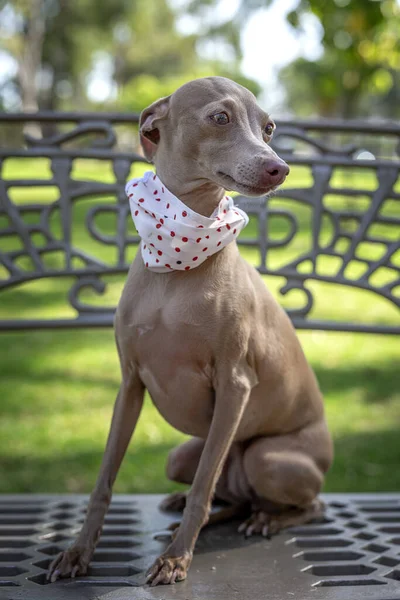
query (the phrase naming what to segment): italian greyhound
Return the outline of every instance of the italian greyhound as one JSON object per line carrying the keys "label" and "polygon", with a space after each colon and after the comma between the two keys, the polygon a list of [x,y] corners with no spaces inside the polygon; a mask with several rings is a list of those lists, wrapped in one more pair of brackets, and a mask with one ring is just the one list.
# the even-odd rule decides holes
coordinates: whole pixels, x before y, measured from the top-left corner
{"label": "italian greyhound", "polygon": [[[183,508],[182,520],[173,535],[171,543],[147,573],[148,584],[173,584],[186,578],[199,532],[208,521],[213,495],[233,507],[247,505],[250,509],[240,530],[247,534],[271,535],[283,528],[320,518],[324,511],[318,495],[334,453],[324,414],[323,402],[316,378],[303,353],[290,319],[268,290],[257,271],[241,257],[234,236],[230,242],[206,251],[206,258],[198,265],[162,264],[163,269],[151,268],[144,260],[144,244],[132,264],[115,316],[116,341],[123,379],[115,403],[110,431],[98,479],[90,500],[85,520],[75,543],[53,560],[48,573],[49,581],[85,574],[101,533],[104,519],[111,500],[113,484],[141,411],[145,388],[163,417],[177,429],[193,437],[168,456],[167,473],[171,480],[191,484],[190,492],[173,494],[163,502],[163,510]],[[259,107],[252,92],[224,77],[208,77],[188,82],[171,95],[157,101],[143,111],[140,118],[140,134],[145,157],[156,166],[157,181],[196,222],[214,222],[223,217],[224,198],[228,211],[236,211],[224,190],[232,190],[248,196],[261,197],[275,190],[285,180],[290,168],[269,146],[275,125],[271,118]],[[154,218],[164,233],[164,219],[143,207],[143,220]],[[149,249],[155,264],[159,251],[156,242]],[[154,240],[162,236],[154,230]]]}

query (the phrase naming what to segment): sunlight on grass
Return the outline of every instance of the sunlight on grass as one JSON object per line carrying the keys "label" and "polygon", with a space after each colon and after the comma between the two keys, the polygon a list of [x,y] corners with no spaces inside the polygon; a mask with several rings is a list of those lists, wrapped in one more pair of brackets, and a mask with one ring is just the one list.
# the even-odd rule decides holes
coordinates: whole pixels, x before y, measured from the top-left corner
{"label": "sunlight on grass", "polygon": [[[105,443],[114,400],[119,386],[119,369],[112,331],[84,330],[86,331],[38,332],[2,335],[0,350],[1,394],[3,399],[0,409],[0,492],[58,491],[88,492],[94,483]],[[327,479],[326,491],[400,490],[400,472],[392,466],[400,460],[400,448],[397,436],[400,425],[400,384],[398,368],[398,340],[389,337],[321,332],[299,332],[303,347],[316,372],[325,396],[328,421],[336,442],[336,462]],[[161,492],[178,488],[165,478],[164,467],[168,450],[186,438],[165,422],[147,398],[133,441],[116,484],[116,492]]]}
{"label": "sunlight on grass", "polygon": [[8,190],[9,197],[15,204],[28,203],[49,203],[49,204],[58,200],[60,196],[59,188],[56,186],[37,186],[29,188],[29,192],[28,194],[26,188],[18,187],[10,187]]}
{"label": "sunlight on grass", "polygon": [[[348,169],[338,167],[334,169],[332,177],[330,181],[330,185],[335,188],[347,187],[352,188],[369,190],[374,191],[378,186],[378,181],[376,173],[373,169],[352,169],[350,173]],[[363,185],[360,185],[361,181]]]}
{"label": "sunlight on grass", "polygon": [[27,179],[52,179],[51,163],[50,159],[41,157],[35,158],[29,158],[17,157],[15,158],[5,158],[2,169],[2,178],[6,180],[15,179],[20,179],[23,177]]}

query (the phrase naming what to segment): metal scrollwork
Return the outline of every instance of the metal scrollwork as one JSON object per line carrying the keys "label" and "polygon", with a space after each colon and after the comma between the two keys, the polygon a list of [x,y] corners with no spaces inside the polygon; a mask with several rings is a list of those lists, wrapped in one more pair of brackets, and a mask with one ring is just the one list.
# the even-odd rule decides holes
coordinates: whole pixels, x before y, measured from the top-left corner
{"label": "metal scrollwork", "polygon": [[[317,320],[312,317],[319,298],[312,281],[342,286],[344,300],[347,291],[356,288],[383,298],[395,307],[400,308],[400,125],[392,123],[372,123],[330,120],[280,121],[272,146],[293,168],[286,185],[269,198],[237,198],[238,204],[257,220],[240,236],[239,243],[258,256],[258,270],[264,275],[285,278],[279,293],[289,299],[291,292],[302,292],[304,300],[300,307],[287,310],[297,328],[400,333],[400,325],[343,321]],[[111,326],[115,307],[94,306],[82,298],[87,287],[101,296],[106,292],[103,276],[126,273],[139,239],[133,227],[124,187],[132,168],[146,162],[138,151],[137,131],[138,115],[53,113],[0,115],[0,291],[47,277],[73,277],[75,281],[68,293],[68,303],[77,313],[73,319],[0,319],[0,329],[19,329],[43,327]],[[22,134],[27,122],[41,125],[50,123],[52,134],[41,138]],[[31,167],[24,173],[24,166],[6,173],[8,162],[29,159]],[[35,170],[35,161],[43,158],[48,160],[50,175],[41,175],[42,169]],[[89,170],[77,177],[75,166],[85,160]],[[308,175],[302,182],[295,173],[296,169],[305,169]],[[20,129],[20,136],[10,135],[10,126]],[[14,147],[17,140],[25,139],[25,146]],[[378,252],[364,252],[366,244]],[[47,201],[49,189],[53,189],[53,199]],[[109,164],[106,178],[102,164]],[[62,123],[62,132],[56,129]]]}
{"label": "metal scrollwork", "polygon": [[291,213],[287,210],[282,209],[278,210],[273,210],[273,209],[269,211],[270,216],[277,216],[285,219],[289,225],[288,231],[285,237],[281,237],[280,239],[270,239],[269,242],[270,247],[282,247],[288,245],[293,239],[295,235],[298,230],[298,221],[295,215]]}
{"label": "metal scrollwork", "polygon": [[28,147],[40,147],[57,146],[61,147],[64,143],[79,139],[89,134],[101,135],[101,137],[95,138],[92,144],[93,147],[104,148],[112,148],[115,144],[117,140],[115,133],[109,123],[97,122],[83,123],[69,132],[42,138],[36,138],[29,134],[25,133],[24,137]]}
{"label": "metal scrollwork", "polygon": [[81,315],[85,313],[91,313],[96,312],[101,313],[108,312],[112,313],[114,309],[111,307],[94,307],[83,302],[79,298],[80,292],[84,289],[90,287],[100,295],[104,294],[106,290],[106,284],[98,278],[94,277],[83,277],[76,281],[71,288],[68,295],[71,306]]}
{"label": "metal scrollwork", "polygon": [[[274,139],[274,146],[278,152],[284,151],[288,149],[291,151],[291,146],[290,142],[297,140],[311,148],[318,151],[321,154],[325,154],[345,156],[352,156],[358,149],[357,145],[353,144],[353,143],[345,145],[341,147],[335,147],[322,142],[307,135],[306,131],[289,129],[286,132],[283,127],[281,131],[277,133]],[[286,145],[281,141],[286,139],[287,143]]]}
{"label": "metal scrollwork", "polygon": [[295,290],[299,290],[305,294],[306,298],[306,304],[302,308],[296,309],[287,309],[288,314],[292,317],[306,317],[312,309],[314,301],[313,296],[309,290],[305,286],[303,282],[290,281],[280,288],[281,295],[287,295],[290,291]]}

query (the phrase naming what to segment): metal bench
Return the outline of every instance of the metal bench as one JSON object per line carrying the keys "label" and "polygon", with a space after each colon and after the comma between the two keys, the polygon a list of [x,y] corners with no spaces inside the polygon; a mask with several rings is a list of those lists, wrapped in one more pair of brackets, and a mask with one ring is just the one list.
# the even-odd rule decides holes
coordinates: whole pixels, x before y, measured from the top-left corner
{"label": "metal bench", "polygon": [[[293,529],[269,541],[258,539],[243,540],[229,523],[202,532],[188,580],[172,588],[144,588],[142,571],[166,543],[161,533],[171,518],[157,512],[157,496],[115,496],[95,558],[86,578],[45,586],[45,571],[52,556],[71,540],[82,519],[86,496],[0,496],[0,597],[15,600],[84,598],[243,599],[252,598],[287,599],[400,599],[400,494],[325,495],[328,508],[326,522]],[[400,128],[399,124],[317,121],[279,122],[273,146],[293,167],[287,185],[268,201],[238,197],[238,202],[251,216],[250,224],[239,241],[248,257],[275,287],[297,328],[395,334],[400,334]],[[130,171],[146,161],[131,149],[137,147],[137,115],[44,113],[35,115],[0,115],[0,287],[3,298],[44,278],[68,283],[68,310],[63,317],[45,313],[26,317],[1,313],[0,330],[112,326],[115,306],[98,302],[115,279],[120,287],[139,241],[133,228],[124,187]],[[360,292],[389,307],[375,319],[346,309],[346,298]],[[320,286],[339,286],[343,308],[341,320],[332,319],[333,308],[318,305],[318,290]],[[89,176],[83,162],[93,166]]]}

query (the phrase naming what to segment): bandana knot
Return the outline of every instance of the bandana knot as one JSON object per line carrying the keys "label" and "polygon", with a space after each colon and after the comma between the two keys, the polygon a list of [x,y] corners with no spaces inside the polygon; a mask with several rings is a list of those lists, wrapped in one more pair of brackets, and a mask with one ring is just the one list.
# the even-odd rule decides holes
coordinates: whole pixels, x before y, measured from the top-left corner
{"label": "bandana knot", "polygon": [[224,196],[210,217],[203,216],[190,209],[167,189],[156,175],[149,170],[142,178],[134,179],[128,182],[125,189],[129,200],[132,217],[141,240],[141,254],[146,267],[155,272],[163,273],[173,270],[190,270],[200,265],[208,258],[236,239],[249,220],[247,214],[235,205],[232,197]]}

